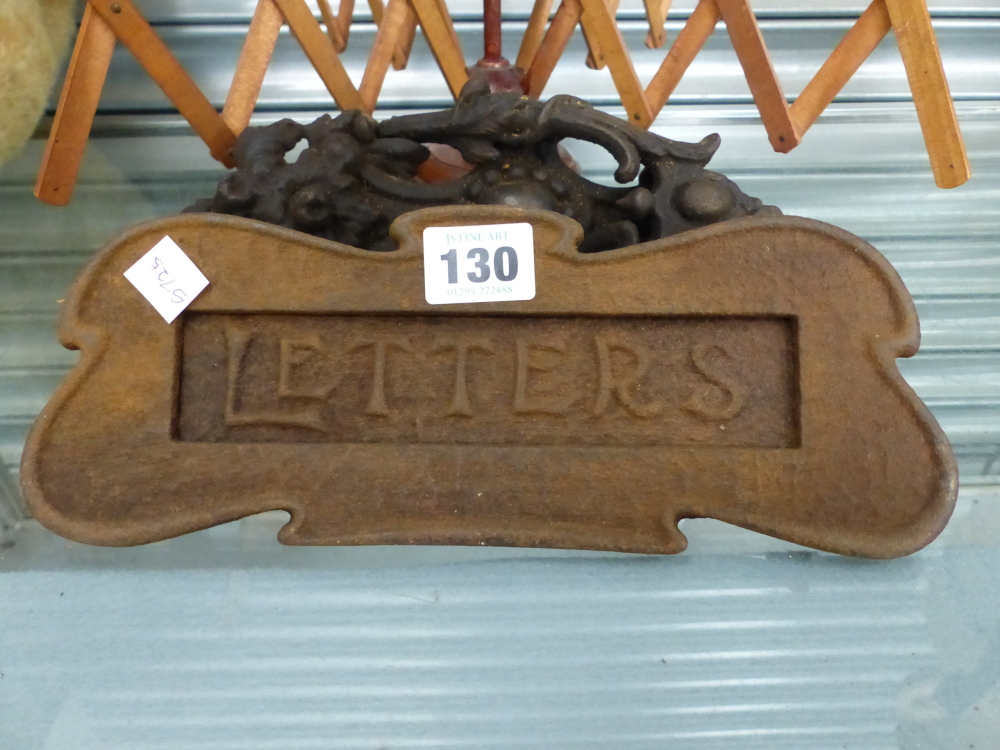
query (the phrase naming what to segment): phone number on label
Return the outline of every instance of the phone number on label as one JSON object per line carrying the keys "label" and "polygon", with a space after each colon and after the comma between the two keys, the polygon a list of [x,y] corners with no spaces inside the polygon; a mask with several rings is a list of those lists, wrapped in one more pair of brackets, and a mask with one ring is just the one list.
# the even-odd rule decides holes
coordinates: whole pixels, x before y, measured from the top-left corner
{"label": "phone number on label", "polygon": [[501,286],[486,286],[470,288],[471,287],[459,288],[450,288],[446,291],[448,296],[483,296],[509,294],[513,293],[513,287],[509,285]]}

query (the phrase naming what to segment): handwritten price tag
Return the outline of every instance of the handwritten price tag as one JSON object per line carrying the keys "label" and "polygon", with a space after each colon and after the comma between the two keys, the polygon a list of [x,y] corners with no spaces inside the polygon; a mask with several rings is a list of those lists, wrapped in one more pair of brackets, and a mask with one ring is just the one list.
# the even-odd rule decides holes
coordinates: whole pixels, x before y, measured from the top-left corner
{"label": "handwritten price tag", "polygon": [[161,315],[169,325],[210,282],[185,253],[168,235],[167,235],[123,274]]}
{"label": "handwritten price tag", "polygon": [[425,289],[425,299],[430,304],[444,304],[528,300],[535,297],[534,251],[532,226],[528,223],[453,227],[427,227],[423,234]]}

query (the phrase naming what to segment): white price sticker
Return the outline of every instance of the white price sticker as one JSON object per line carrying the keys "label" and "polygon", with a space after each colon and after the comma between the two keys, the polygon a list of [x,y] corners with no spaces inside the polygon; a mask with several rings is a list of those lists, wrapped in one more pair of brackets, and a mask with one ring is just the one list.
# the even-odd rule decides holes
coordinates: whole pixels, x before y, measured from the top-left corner
{"label": "white price sticker", "polygon": [[168,235],[167,235],[123,274],[161,315],[167,323],[171,323],[210,282],[184,252]]}
{"label": "white price sticker", "polygon": [[445,304],[529,300],[535,297],[534,247],[532,225],[527,223],[449,227],[427,227],[423,234],[425,290],[426,301],[430,304]]}

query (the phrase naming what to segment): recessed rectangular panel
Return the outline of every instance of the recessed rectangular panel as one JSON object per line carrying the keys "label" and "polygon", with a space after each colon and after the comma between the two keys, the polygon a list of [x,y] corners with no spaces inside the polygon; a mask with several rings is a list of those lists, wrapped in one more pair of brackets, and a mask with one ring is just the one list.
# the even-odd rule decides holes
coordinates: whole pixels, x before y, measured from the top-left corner
{"label": "recessed rectangular panel", "polygon": [[798,447],[799,443],[796,331],[793,317],[590,316],[578,317],[491,316],[487,317],[251,314],[190,314],[184,324],[176,436],[179,440],[227,443],[260,442],[421,443],[425,444]]}

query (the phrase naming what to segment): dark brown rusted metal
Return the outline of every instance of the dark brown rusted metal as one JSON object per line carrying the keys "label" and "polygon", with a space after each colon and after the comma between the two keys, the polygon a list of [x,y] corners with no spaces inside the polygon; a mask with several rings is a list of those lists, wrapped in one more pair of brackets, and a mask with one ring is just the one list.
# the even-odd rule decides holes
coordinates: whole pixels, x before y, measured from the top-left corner
{"label": "dark brown rusted metal", "polygon": [[[574,97],[560,95],[542,103],[520,94],[516,72],[503,61],[497,64],[481,63],[452,110],[397,117],[378,123],[359,111],[348,111],[335,119],[325,116],[305,127],[287,119],[266,127],[245,129],[232,152],[238,168],[223,179],[214,198],[200,201],[188,209],[246,216],[365,249],[384,251],[397,247],[388,232],[391,222],[406,212],[436,205],[502,205],[553,210],[578,221],[584,229],[583,252],[603,251],[667,237],[688,230],[747,215],[777,215],[781,211],[745,194],[729,178],[704,168],[720,144],[717,134],[694,144],[671,141],[602,112]],[[619,163],[614,177],[623,184],[638,178],[638,186],[618,188],[594,184],[566,166],[557,146],[563,138],[583,139],[605,147]],[[474,169],[448,182],[427,184],[412,179],[430,154],[424,143],[454,146]],[[305,137],[309,145],[292,164],[284,156]]]}
{"label": "dark brown rusted metal", "polygon": [[[106,248],[85,268],[66,301],[59,331],[64,346],[81,349],[81,360],[41,413],[25,447],[21,476],[28,507],[41,524],[71,539],[110,546],[151,542],[275,508],[292,514],[278,538],[288,544],[467,544],[582,548],[657,553],[679,552],[687,545],[676,523],[686,517],[712,517],[814,548],[867,557],[898,557],[925,546],[941,531],[954,506],[958,478],[948,442],[928,411],[899,375],[893,360],[915,354],[920,336],[914,305],[894,270],[870,245],[844,231],[800,217],[752,217],[716,224],[643,245],[594,255],[580,254],[581,226],[558,213],[498,206],[456,206],[406,213],[391,228],[398,251],[376,254],[244,218],[202,214],[169,218],[133,228]],[[425,303],[421,238],[424,227],[523,222],[534,225],[537,294],[532,301],[434,306]],[[212,282],[175,324],[167,326],[121,274],[166,234],[175,240]],[[691,188],[689,212],[726,208],[708,186]]]}

